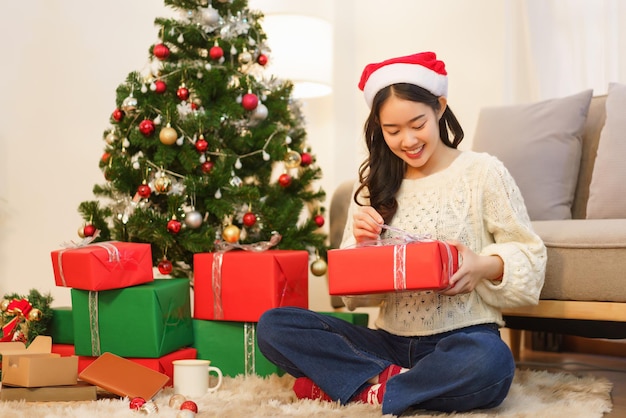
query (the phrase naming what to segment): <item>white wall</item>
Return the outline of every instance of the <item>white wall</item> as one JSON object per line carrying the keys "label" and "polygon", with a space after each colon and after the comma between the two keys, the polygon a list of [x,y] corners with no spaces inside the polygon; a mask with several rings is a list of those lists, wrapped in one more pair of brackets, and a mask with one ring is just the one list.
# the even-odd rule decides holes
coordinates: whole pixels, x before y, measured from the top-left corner
{"label": "white wall", "polygon": [[[76,232],[82,221],[76,210],[80,202],[93,198],[92,187],[103,180],[98,164],[104,145],[101,138],[115,104],[115,90],[130,71],[142,69],[146,62],[148,48],[158,37],[153,18],[169,13],[159,0],[90,2],[78,0],[32,0],[28,2],[0,2],[0,39],[4,39],[0,69],[0,295],[13,292],[26,293],[32,288],[52,292],[56,306],[70,305],[69,289],[55,287],[49,253],[63,242],[77,238]],[[371,0],[342,0],[331,2],[333,8],[323,10],[334,23],[335,36],[334,65],[334,94],[329,97],[307,101],[305,105],[309,140],[326,176],[321,184],[329,196],[340,181],[354,177],[362,157],[361,132],[367,109],[356,86],[362,69],[368,63],[398,55],[427,50],[435,50],[446,63],[450,76],[449,103],[466,129],[466,148],[470,145],[479,109],[484,106],[502,103],[506,45],[503,13],[506,2],[498,0],[441,0],[437,1],[387,0],[384,4]],[[324,278],[311,277],[311,308],[329,309]]]}

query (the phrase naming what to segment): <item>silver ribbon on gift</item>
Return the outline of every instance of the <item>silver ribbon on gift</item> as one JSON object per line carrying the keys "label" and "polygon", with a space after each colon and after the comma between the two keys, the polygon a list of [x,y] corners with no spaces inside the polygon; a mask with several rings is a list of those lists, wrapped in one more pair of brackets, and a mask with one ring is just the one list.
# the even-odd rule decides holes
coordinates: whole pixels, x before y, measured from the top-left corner
{"label": "silver ribbon on gift", "polygon": [[244,372],[246,376],[256,375],[255,368],[255,345],[256,339],[255,335],[256,323],[246,322],[244,324],[244,344],[245,366]]}
{"label": "silver ribbon on gift", "polygon": [[94,245],[105,249],[108,254],[108,262],[120,262],[120,253],[113,243],[109,242],[92,243],[99,235],[99,230],[96,230],[94,234],[90,237],[86,237],[82,240],[78,242],[71,241],[62,243],[60,246],[64,248],[58,252],[57,259],[58,257],[59,274],[63,286],[67,287],[66,281],[63,268],[62,257],[63,253],[68,250]]}
{"label": "silver ribbon on gift", "polygon": [[[415,242],[430,242],[434,241],[430,234],[416,235],[395,227],[383,224],[382,229],[396,233],[397,237],[382,239],[360,243],[358,247],[369,246],[394,245],[393,264],[393,270],[394,290],[401,291],[407,289],[406,270],[406,245]],[[448,256],[448,263],[444,267],[444,272],[449,276],[452,274],[454,266],[452,252],[448,243],[441,241],[446,249]]]}
{"label": "silver ribbon on gift", "polygon": [[223,256],[225,252],[236,249],[241,249],[246,251],[257,252],[265,251],[278,244],[283,237],[278,232],[274,231],[269,241],[263,241],[255,243],[247,244],[230,243],[218,240],[215,244],[215,251],[213,254],[212,277],[213,305],[214,319],[218,320],[224,318],[222,295],[222,272]]}
{"label": "silver ribbon on gift", "polygon": [[91,349],[91,356],[101,356],[101,348],[99,332],[99,323],[98,300],[99,291],[89,291],[88,298],[89,324],[90,331]]}

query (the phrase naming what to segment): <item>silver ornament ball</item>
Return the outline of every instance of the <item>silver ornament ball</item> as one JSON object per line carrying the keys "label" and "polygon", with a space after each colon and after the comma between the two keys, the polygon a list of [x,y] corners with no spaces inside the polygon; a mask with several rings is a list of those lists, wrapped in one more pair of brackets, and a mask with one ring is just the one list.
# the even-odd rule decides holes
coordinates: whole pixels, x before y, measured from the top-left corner
{"label": "silver ornament ball", "polygon": [[190,228],[195,229],[199,228],[202,224],[203,220],[202,214],[199,212],[194,210],[189,212],[185,215],[185,225],[189,227]]}

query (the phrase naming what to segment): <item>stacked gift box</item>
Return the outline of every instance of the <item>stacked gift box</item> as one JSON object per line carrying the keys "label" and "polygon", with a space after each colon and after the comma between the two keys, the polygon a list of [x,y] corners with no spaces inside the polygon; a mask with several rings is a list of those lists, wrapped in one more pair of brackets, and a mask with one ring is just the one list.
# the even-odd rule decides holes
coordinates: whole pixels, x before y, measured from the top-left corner
{"label": "stacked gift box", "polygon": [[159,372],[170,377],[166,385],[173,385],[173,360],[196,358],[196,349],[191,347],[194,341],[191,315],[190,284],[188,279],[154,279],[150,244],[121,242],[102,242],[80,247],[53,251],[51,255],[56,285],[71,288],[72,307],[53,308],[53,316],[50,331],[54,342],[52,351],[63,356],[78,356],[78,373],[84,371],[105,353],[110,353]]}
{"label": "stacked gift box", "polygon": [[[64,357],[77,356],[79,374],[108,352],[169,376],[169,386],[173,383],[172,360],[190,358],[207,359],[220,368],[225,376],[284,374],[281,370],[266,359],[258,349],[255,324],[267,309],[284,306],[308,307],[308,252],[286,250],[244,251],[238,250],[196,254],[194,258],[193,311],[191,311],[190,284],[188,279],[153,279],[150,244],[107,242],[74,249],[65,249],[51,252],[56,284],[71,288],[72,307],[54,307],[50,332],[54,342],[51,351]],[[368,315],[363,313],[325,312],[356,324],[367,326]]]}
{"label": "stacked gift box", "polygon": [[[273,308],[287,306],[308,308],[308,252],[304,251],[270,249],[258,252],[237,250],[233,251],[194,254],[194,310],[193,314],[194,346],[198,351],[198,357],[209,360],[216,366],[220,367],[224,375],[229,376],[256,374],[262,376],[285,373],[271,362],[257,349],[256,325],[263,312]],[[326,313],[367,327],[368,315],[363,313]]]}

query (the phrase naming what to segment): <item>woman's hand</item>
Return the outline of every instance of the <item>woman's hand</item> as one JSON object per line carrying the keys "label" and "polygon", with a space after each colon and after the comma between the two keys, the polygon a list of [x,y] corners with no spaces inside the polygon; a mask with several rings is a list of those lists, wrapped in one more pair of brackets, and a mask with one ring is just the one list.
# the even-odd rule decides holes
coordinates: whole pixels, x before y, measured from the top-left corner
{"label": "woman's hand", "polygon": [[370,206],[361,206],[353,216],[353,234],[357,243],[379,239],[378,238],[382,230],[381,224],[385,223],[382,217],[375,209]]}
{"label": "woman's hand", "polygon": [[449,244],[456,247],[462,261],[456,273],[454,273],[450,279],[448,288],[438,292],[443,295],[450,296],[472,292],[476,287],[480,281],[485,279],[495,281],[500,280],[503,272],[503,262],[501,258],[497,256],[482,256],[475,253],[471,249],[459,242],[455,241],[448,241]]}

